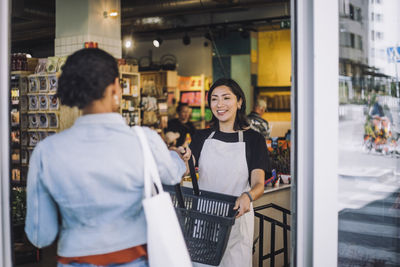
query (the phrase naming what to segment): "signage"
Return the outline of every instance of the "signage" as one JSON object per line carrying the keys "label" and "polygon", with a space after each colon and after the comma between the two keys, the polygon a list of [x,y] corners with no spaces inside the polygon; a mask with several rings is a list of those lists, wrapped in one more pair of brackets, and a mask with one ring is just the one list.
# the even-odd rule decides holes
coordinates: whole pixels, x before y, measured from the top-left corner
{"label": "signage", "polygon": [[400,48],[399,46],[397,47],[388,47],[387,50],[388,61],[391,62],[400,62]]}
{"label": "signage", "polygon": [[287,29],[291,27],[291,23],[290,20],[282,20],[280,23],[281,30],[282,29]]}

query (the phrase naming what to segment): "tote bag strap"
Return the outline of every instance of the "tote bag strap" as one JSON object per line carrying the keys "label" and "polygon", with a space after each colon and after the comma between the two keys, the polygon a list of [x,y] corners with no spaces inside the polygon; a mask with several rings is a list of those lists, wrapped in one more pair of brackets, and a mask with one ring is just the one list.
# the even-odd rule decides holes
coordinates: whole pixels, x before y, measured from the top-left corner
{"label": "tote bag strap", "polygon": [[140,126],[134,126],[133,129],[137,134],[139,138],[143,152],[144,158],[144,186],[145,198],[150,198],[152,195],[152,188],[155,186],[159,193],[163,193],[163,189],[159,175],[157,166],[156,164],[147,139],[143,130]]}

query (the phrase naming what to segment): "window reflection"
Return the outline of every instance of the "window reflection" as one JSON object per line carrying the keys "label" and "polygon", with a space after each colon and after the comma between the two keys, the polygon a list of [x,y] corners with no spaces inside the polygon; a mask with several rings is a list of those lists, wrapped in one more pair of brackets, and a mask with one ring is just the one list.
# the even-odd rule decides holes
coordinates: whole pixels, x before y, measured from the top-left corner
{"label": "window reflection", "polygon": [[400,94],[399,89],[400,47],[400,20],[398,14],[400,10],[400,0],[372,0],[368,1],[352,0],[339,0],[339,104],[339,237],[338,258],[339,266],[400,266]]}

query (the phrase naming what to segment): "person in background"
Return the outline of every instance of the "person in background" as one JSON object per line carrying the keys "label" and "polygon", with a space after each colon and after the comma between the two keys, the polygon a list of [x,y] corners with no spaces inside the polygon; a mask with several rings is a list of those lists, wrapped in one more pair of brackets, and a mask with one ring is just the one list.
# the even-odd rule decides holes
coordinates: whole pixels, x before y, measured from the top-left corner
{"label": "person in background", "polygon": [[[34,150],[30,161],[27,184],[27,211],[25,231],[32,244],[40,248],[50,245],[58,236],[58,267],[71,266],[79,267],[98,266],[148,267],[146,245],[146,221],[142,205],[144,182],[144,168],[143,155],[139,138],[134,131],[127,126],[122,116],[118,113],[121,100],[121,90],[117,63],[111,55],[99,49],[82,49],[68,57],[59,80],[57,95],[64,105],[81,108],[83,115],[77,119],[71,128],[49,137],[38,143]],[[161,138],[154,130],[144,129],[157,165],[162,182],[168,184],[178,184],[186,169],[180,153],[169,151]],[[188,149],[183,158],[188,159],[191,153]]]}
{"label": "person in background", "polygon": [[[211,87],[208,94],[208,103],[212,112],[211,128],[197,131],[191,142],[190,147],[199,169],[199,189],[236,196],[237,198],[234,209],[238,209],[238,215],[232,228],[225,253],[219,266],[228,267],[252,267],[252,254],[254,223],[254,216],[252,202],[260,197],[264,191],[264,184],[265,172],[268,168],[268,157],[266,143],[263,136],[250,128],[245,114],[246,106],[245,96],[241,88],[234,80],[222,78],[216,81]],[[202,264],[194,263],[194,266],[205,266]]]}
{"label": "person in background", "polygon": [[171,102],[171,105],[168,106],[167,114],[168,116],[168,120],[175,119],[177,117],[176,108],[176,100],[174,97]]}
{"label": "person in background", "polygon": [[255,104],[252,112],[248,115],[248,119],[250,123],[250,127],[254,130],[262,134],[266,139],[270,137],[270,130],[269,123],[261,117],[264,113],[266,111],[267,105],[265,100],[261,99],[257,99],[256,104]]}
{"label": "person in background", "polygon": [[186,141],[187,134],[189,134],[191,139],[193,137],[196,131],[196,129],[194,125],[190,120],[191,114],[191,110],[187,103],[184,103],[180,102],[177,107],[178,118],[169,120],[168,122],[168,126],[165,131],[166,133],[170,132],[174,132],[179,133],[179,137],[176,142],[176,146],[181,146],[185,144],[185,139]]}

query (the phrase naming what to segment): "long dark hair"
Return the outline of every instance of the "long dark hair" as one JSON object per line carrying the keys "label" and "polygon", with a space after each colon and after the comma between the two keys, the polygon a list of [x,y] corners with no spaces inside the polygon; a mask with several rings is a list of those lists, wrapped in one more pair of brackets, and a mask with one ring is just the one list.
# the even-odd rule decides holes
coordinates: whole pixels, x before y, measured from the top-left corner
{"label": "long dark hair", "polygon": [[[216,87],[223,86],[227,86],[236,97],[238,102],[242,98],[242,103],[241,108],[237,110],[234,124],[233,128],[235,131],[244,129],[249,126],[246,114],[246,101],[244,93],[240,86],[233,80],[229,78],[221,78],[212,84],[212,85],[208,93],[207,100],[210,107],[211,107],[211,96],[213,91]],[[215,130],[219,129],[219,122],[217,118],[212,114],[211,124],[211,128]]]}

